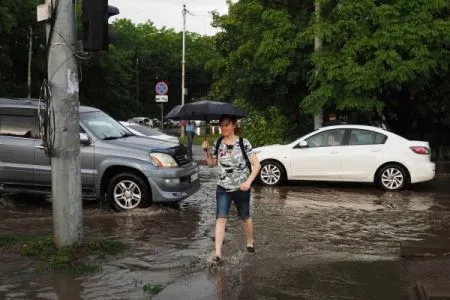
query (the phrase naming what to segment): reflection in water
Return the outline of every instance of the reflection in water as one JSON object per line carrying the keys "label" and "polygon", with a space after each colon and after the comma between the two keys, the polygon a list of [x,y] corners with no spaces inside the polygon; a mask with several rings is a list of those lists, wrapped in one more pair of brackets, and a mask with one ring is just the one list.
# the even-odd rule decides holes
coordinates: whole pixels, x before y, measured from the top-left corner
{"label": "reflection in water", "polygon": [[[449,236],[450,204],[447,194],[431,192],[425,188],[399,193],[385,193],[371,188],[333,185],[330,189],[316,184],[272,188],[256,186],[253,191],[252,209],[254,216],[256,255],[246,253],[245,239],[234,209],[231,213],[224,249],[225,264],[217,269],[209,267],[214,247],[212,240],[215,218],[215,180],[211,169],[203,168],[201,173],[202,187],[198,194],[183,202],[178,210],[157,204],[150,208],[119,214],[100,208],[96,202],[85,202],[85,233],[87,238],[106,238],[122,240],[131,247],[124,255],[104,265],[100,273],[83,278],[59,274],[42,276],[29,271],[32,263],[24,258],[0,252],[0,299],[149,299],[142,291],[145,284],[163,284],[164,290],[153,299],[376,299],[405,299],[405,287],[418,278],[420,270],[438,270],[440,276],[450,276],[450,266],[433,260],[405,263],[398,259],[398,243],[403,240],[420,239],[430,236]],[[51,233],[51,204],[44,200],[38,201],[28,198],[3,198],[0,202],[0,233]],[[440,268],[434,267],[437,262]]]}

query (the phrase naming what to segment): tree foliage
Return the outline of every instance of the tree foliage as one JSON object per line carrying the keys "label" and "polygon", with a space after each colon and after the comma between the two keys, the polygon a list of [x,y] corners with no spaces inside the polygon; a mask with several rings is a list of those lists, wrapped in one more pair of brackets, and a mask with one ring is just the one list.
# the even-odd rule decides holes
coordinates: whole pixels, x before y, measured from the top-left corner
{"label": "tree foliage", "polygon": [[[119,39],[110,46],[108,52],[94,55],[92,59],[82,62],[84,73],[80,97],[83,103],[96,106],[111,113],[116,118],[123,119],[136,115],[160,116],[160,106],[155,103],[155,84],[159,81],[166,81],[169,85],[169,104],[165,106],[165,113],[175,105],[181,104],[181,81],[182,37],[181,33],[167,28],[156,28],[150,21],[143,24],[133,24],[130,20],[122,19],[113,23],[111,28],[119,34]],[[212,79],[212,75],[205,70],[205,63],[215,57],[215,48],[211,37],[203,36],[193,33],[187,33],[186,50],[186,84],[188,91],[187,102],[207,96]]]}
{"label": "tree foliage", "polygon": [[[29,39],[29,28],[31,27],[34,33],[32,37],[33,41],[33,55],[35,59],[32,65],[32,74],[41,77],[46,66],[45,59],[45,50],[43,46],[45,37],[43,27],[36,22],[36,5],[41,1],[35,0],[23,0],[19,1],[13,0],[3,0],[0,8],[0,96],[27,96],[27,79],[28,61]],[[33,91],[37,93],[41,81],[36,78],[32,83]]]}
{"label": "tree foliage", "polygon": [[[299,127],[311,126],[311,116],[322,110],[337,112],[348,117],[349,121],[370,122],[370,115],[374,109],[382,110],[395,131],[410,136],[420,131],[420,138],[427,138],[425,131],[434,132],[450,125],[450,102],[448,88],[450,53],[450,2],[446,0],[362,0],[358,1],[342,0],[289,1],[285,0],[242,0],[235,2],[228,1],[229,11],[227,15],[215,16],[214,24],[222,30],[216,37],[217,50],[221,57],[208,63],[208,67],[215,74],[211,95],[226,101],[240,99],[262,115],[267,113],[266,108],[275,105],[287,118],[286,128],[292,128],[294,134],[299,135]],[[319,38],[323,48],[314,52],[314,38]],[[313,12],[315,3],[320,4],[320,18]]]}
{"label": "tree foliage", "polygon": [[251,142],[253,147],[258,147],[270,144],[279,144],[283,142],[287,132],[287,128],[288,120],[281,112],[280,108],[276,105],[272,105],[266,108],[264,111],[258,110],[252,107],[244,99],[236,99],[233,103],[248,113],[248,118],[243,120],[240,125],[240,129],[242,130],[242,135],[249,139]]}
{"label": "tree foliage", "polygon": [[449,18],[450,2],[446,0],[383,0],[379,1],[367,0],[354,1],[343,0],[339,1],[322,1],[323,12],[318,22],[314,22],[305,34],[311,41],[316,35],[324,41],[323,49],[312,55],[312,60],[319,73],[312,86],[312,92],[301,105],[310,112],[316,112],[330,101],[340,109],[354,109],[367,110],[385,105],[387,101],[392,101],[388,95],[404,89],[411,91],[423,90],[438,75],[446,74],[449,70],[450,54],[448,46],[450,45],[450,23]]}
{"label": "tree foliage", "polygon": [[[82,104],[90,105],[100,108],[119,119],[124,119],[138,115],[154,117],[160,116],[160,106],[155,103],[155,83],[162,79],[169,83],[169,104],[164,106],[166,112],[173,106],[181,103],[181,81],[182,33],[166,28],[157,28],[149,21],[144,24],[133,24],[130,20],[122,19],[111,24],[112,29],[118,32],[119,38],[111,44],[107,52],[94,53],[87,59],[80,59],[80,100]],[[3,0],[0,8],[0,97],[27,97],[27,78],[29,27],[33,27],[32,84],[32,97],[38,97],[40,86],[47,73],[45,30],[45,24],[36,22],[36,7],[42,0]],[[186,101],[206,97],[212,82],[212,75],[204,69],[206,62],[215,58],[216,54],[213,38],[188,32],[186,60],[187,64],[186,81],[189,92]],[[78,37],[81,41],[81,6],[78,4]]]}
{"label": "tree foliage", "polygon": [[[311,127],[311,115],[322,109],[336,111],[340,114],[353,115],[357,112],[381,108],[395,131],[409,135],[420,134],[417,138],[425,138],[427,132],[440,132],[440,137],[434,138],[441,143],[450,124],[449,64],[450,60],[450,2],[446,0],[253,0],[228,1],[229,11],[224,15],[215,14],[213,24],[221,30],[213,38],[192,33],[187,33],[187,73],[188,101],[207,97],[232,102],[237,100],[248,108],[258,126],[268,132],[267,126],[275,126],[275,116],[282,115],[284,124],[276,129],[277,134],[297,136]],[[94,54],[88,59],[80,61],[80,99],[82,103],[98,107],[120,119],[138,115],[159,116],[160,107],[154,103],[154,84],[162,79],[169,83],[169,101],[166,110],[181,102],[181,33],[168,28],[156,28],[152,23],[134,24],[129,20],[121,19],[111,25],[119,34],[119,39],[111,45],[108,52]],[[29,28],[33,28],[32,96],[38,97],[40,85],[46,73],[46,50],[44,24],[36,23],[36,6],[41,0],[3,0],[0,10],[0,96],[23,97],[27,96],[27,75]],[[322,50],[314,52],[314,37],[319,37],[323,42]],[[321,11],[319,20],[314,15],[314,3],[320,3]]]}
{"label": "tree foliage", "polygon": [[308,94],[307,84],[310,46],[303,41],[300,34],[308,25],[309,17],[313,7],[312,1],[280,1],[242,0],[237,2],[228,1],[229,11],[227,15],[215,15],[214,24],[223,30],[216,35],[217,52],[222,56],[208,64],[209,69],[213,71],[215,80],[211,94],[215,98],[226,101],[232,101],[236,99],[244,99],[252,109],[263,111],[267,106],[277,106],[288,118],[293,124],[301,123],[299,107],[301,99]]}

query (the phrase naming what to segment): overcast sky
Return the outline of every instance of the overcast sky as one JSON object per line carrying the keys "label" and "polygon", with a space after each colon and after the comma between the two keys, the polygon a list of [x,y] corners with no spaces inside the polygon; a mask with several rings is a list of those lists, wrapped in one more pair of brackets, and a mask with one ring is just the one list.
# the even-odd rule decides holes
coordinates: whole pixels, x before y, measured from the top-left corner
{"label": "overcast sky", "polygon": [[215,10],[221,13],[226,13],[227,11],[225,0],[109,0],[109,4],[119,8],[120,14],[116,17],[130,19],[135,23],[142,23],[151,20],[157,27],[161,27],[165,26],[180,31],[182,30],[182,7],[185,3],[188,10],[196,16],[187,15],[187,30],[193,32],[204,34],[212,35],[217,31],[210,25],[212,20],[211,16],[208,12]]}

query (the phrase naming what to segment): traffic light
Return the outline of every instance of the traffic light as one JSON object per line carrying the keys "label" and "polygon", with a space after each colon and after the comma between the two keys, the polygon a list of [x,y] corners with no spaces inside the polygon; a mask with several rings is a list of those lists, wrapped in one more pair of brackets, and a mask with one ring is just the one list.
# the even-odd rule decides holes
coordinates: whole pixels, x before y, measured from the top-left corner
{"label": "traffic light", "polygon": [[83,0],[82,5],[83,40],[83,47],[84,51],[106,51],[111,40],[115,34],[109,31],[108,19],[112,16],[119,14],[119,9],[116,7],[108,5],[108,0]]}

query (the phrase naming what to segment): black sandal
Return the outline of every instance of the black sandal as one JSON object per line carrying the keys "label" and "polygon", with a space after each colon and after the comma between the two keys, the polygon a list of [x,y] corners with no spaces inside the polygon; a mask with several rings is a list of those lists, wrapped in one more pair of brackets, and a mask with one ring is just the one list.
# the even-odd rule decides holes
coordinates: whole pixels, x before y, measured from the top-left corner
{"label": "black sandal", "polygon": [[252,247],[247,246],[247,250],[248,252],[253,254],[254,252],[255,254],[255,249],[256,248]]}
{"label": "black sandal", "polygon": [[217,265],[221,265],[223,263],[223,259],[221,257],[217,256],[213,259],[213,262],[217,264]]}

